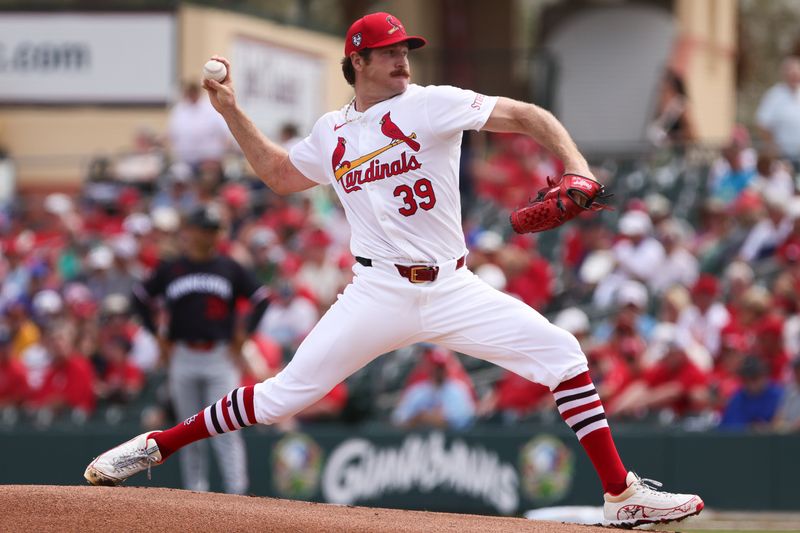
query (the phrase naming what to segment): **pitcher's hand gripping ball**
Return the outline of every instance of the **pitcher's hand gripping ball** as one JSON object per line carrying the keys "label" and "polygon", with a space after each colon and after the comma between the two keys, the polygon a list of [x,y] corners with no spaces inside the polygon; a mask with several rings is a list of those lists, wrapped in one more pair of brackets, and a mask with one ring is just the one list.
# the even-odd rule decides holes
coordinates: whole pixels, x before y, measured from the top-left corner
{"label": "pitcher's hand gripping ball", "polygon": [[547,178],[548,186],[540,190],[536,198],[528,205],[518,209],[511,213],[510,218],[511,225],[515,232],[522,234],[549,230],[557,227],[572,219],[587,210],[598,211],[612,208],[601,201],[609,199],[613,195],[606,192],[604,186],[595,180],[575,174],[566,174],[560,179]]}
{"label": "pitcher's hand gripping ball", "polygon": [[205,63],[203,70],[203,75],[204,79],[211,79],[221,83],[224,81],[227,76],[227,68],[222,62],[212,59]]}

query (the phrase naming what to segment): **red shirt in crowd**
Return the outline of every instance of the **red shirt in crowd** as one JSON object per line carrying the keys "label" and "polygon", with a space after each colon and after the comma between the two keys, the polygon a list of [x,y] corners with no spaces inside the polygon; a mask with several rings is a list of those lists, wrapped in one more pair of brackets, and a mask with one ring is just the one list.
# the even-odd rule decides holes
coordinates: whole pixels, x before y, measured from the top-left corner
{"label": "red shirt in crowd", "polygon": [[526,414],[536,409],[544,399],[548,399],[552,398],[549,389],[542,385],[528,380],[512,372],[505,372],[496,387],[496,394],[497,398],[496,411],[514,411],[520,414]]}
{"label": "red shirt in crowd", "polygon": [[6,360],[0,362],[0,406],[19,403],[26,399],[30,391],[28,384],[26,371],[24,366],[19,360],[7,358]]}
{"label": "red shirt in crowd", "polygon": [[714,398],[714,407],[720,411],[726,406],[728,402],[735,392],[737,392],[741,385],[741,380],[738,375],[731,373],[726,369],[719,366],[709,374],[708,379],[709,387],[715,391]]}
{"label": "red shirt in crowd", "polygon": [[83,410],[89,413],[95,408],[95,397],[93,389],[93,384],[95,377],[91,364],[86,358],[79,354],[74,354],[64,360],[53,364],[48,370],[42,385],[33,395],[32,402],[37,407],[66,405],[71,408]]}
{"label": "red shirt in crowd", "polygon": [[542,258],[535,258],[531,260],[527,269],[519,275],[508,280],[505,291],[518,296],[521,300],[534,309],[541,309],[549,303],[552,297],[552,271],[549,262]]}
{"label": "red shirt in crowd", "polygon": [[113,390],[118,390],[134,392],[140,391],[144,384],[145,379],[144,375],[140,369],[130,361],[126,360],[118,363],[109,362],[105,370],[102,380],[105,385]]}
{"label": "red shirt in crowd", "polygon": [[669,407],[679,415],[683,415],[693,408],[689,394],[693,390],[700,387],[705,388],[708,382],[708,378],[700,369],[687,359],[685,362],[676,368],[671,368],[660,362],[657,363],[652,367],[645,371],[643,378],[649,387],[653,388],[672,383],[680,383],[682,393]]}

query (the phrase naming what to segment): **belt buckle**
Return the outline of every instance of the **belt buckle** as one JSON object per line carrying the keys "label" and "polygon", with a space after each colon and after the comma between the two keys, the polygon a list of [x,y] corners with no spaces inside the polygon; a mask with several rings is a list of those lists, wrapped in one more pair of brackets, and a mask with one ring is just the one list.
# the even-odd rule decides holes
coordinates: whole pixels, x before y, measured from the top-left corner
{"label": "belt buckle", "polygon": [[418,273],[421,271],[428,271],[435,270],[435,268],[429,266],[423,265],[415,265],[410,267],[409,276],[409,280],[411,283],[418,284],[427,282],[432,280],[420,280],[418,277]]}

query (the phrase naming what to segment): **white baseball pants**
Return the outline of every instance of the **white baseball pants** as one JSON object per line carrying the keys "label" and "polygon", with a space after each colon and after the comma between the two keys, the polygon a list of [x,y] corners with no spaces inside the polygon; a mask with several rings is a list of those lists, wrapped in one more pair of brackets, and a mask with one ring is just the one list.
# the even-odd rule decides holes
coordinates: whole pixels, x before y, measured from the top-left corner
{"label": "white baseball pants", "polygon": [[372,268],[354,264],[355,278],[306,338],[288,365],[278,375],[254,386],[254,407],[258,423],[270,424],[288,418],[320,399],[336,385],[382,354],[417,342],[429,342],[494,363],[523,377],[553,389],[562,382],[588,370],[586,358],[574,336],[552,324],[539,313],[522,302],[487,285],[466,268],[455,269],[456,260],[440,265],[438,280],[414,285],[399,275],[393,264],[374,260]]}

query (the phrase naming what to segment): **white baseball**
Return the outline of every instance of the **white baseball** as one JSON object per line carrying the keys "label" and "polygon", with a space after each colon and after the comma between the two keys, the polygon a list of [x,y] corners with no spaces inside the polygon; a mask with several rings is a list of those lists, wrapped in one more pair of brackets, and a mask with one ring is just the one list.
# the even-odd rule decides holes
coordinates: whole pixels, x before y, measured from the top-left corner
{"label": "white baseball", "polygon": [[215,60],[210,60],[203,66],[203,75],[204,79],[210,79],[221,82],[227,77],[227,68],[222,62]]}

